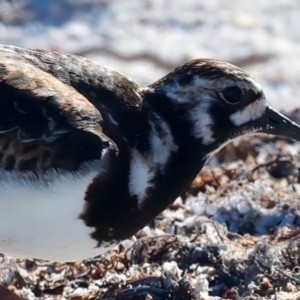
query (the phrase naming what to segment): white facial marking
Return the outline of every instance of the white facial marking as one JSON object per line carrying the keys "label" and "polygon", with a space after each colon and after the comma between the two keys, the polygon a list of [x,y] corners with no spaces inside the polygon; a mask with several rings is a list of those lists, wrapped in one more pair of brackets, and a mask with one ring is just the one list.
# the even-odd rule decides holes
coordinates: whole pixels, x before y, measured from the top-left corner
{"label": "white facial marking", "polygon": [[172,84],[167,84],[161,87],[162,91],[171,99],[179,103],[189,103],[193,99],[200,98],[200,95],[206,91],[212,91],[221,92],[225,87],[232,86],[237,86],[241,89],[249,89],[250,84],[252,89],[256,93],[262,90],[261,85],[252,79],[253,78],[248,77],[243,80],[234,80],[230,77],[223,77],[222,80],[206,78],[199,76],[195,75],[190,84],[184,85],[181,84],[177,81],[173,81]]}
{"label": "white facial marking", "polygon": [[203,97],[202,101],[192,110],[190,112],[190,117],[194,126],[193,131],[193,135],[197,138],[201,138],[204,145],[207,145],[212,143],[215,142],[213,135],[212,127],[214,123],[209,113],[209,109],[211,101],[208,97],[207,100]]}
{"label": "white facial marking", "polygon": [[0,251],[18,258],[41,258],[56,261],[74,261],[91,257],[107,251],[104,244],[103,249],[99,248],[95,248],[98,243],[89,236],[95,229],[86,226],[79,216],[84,210],[84,202],[85,192],[88,186],[96,175],[101,171],[101,164],[98,160],[83,164],[78,172],[74,173],[63,171],[51,171],[44,175],[42,179],[36,179],[35,174],[29,173],[0,171],[0,218],[1,222],[0,231]]}
{"label": "white facial marking", "polygon": [[213,136],[212,125],[213,127],[213,121],[208,111],[209,111],[210,103],[214,100],[208,92],[204,88],[207,81],[197,76],[193,80],[193,85],[184,87],[180,86],[176,82],[176,85],[171,87],[165,91],[168,97],[179,103],[189,103],[193,100],[198,102],[198,105],[189,111],[189,116],[194,126],[192,134],[197,138],[201,138],[204,145],[212,144],[215,140]]}
{"label": "white facial marking", "polygon": [[251,103],[241,110],[238,111],[229,116],[229,117],[231,121],[235,126],[239,126],[246,123],[250,121],[253,121],[261,117],[265,112],[267,105],[266,101],[264,99],[260,99]]}
{"label": "white facial marking", "polygon": [[172,99],[173,100],[178,103],[187,103],[191,102],[191,95],[199,92],[199,88],[198,86],[191,83],[191,85],[184,86],[180,85],[176,80],[172,85],[163,87],[164,92],[168,98]]}
{"label": "white facial marking", "polygon": [[[225,87],[232,86],[237,86],[243,90],[247,90],[252,89],[254,93],[258,93],[262,90],[260,85],[251,78],[246,76],[243,80],[237,80],[230,76],[225,76],[220,79],[210,78],[204,78],[195,74],[190,84],[184,85],[175,80],[161,87],[162,91],[171,99],[179,104],[192,103],[198,103],[188,112],[194,128],[192,134],[197,138],[201,138],[204,145],[208,145],[216,141],[214,137],[212,127],[214,124],[209,112],[209,108],[213,101],[216,101],[214,94],[219,91],[222,91]],[[230,119],[234,125],[238,126],[262,116],[267,106],[264,98],[250,104],[241,110],[236,112],[230,116]],[[238,76],[242,71],[236,68],[236,74],[234,73],[234,69],[230,72]],[[224,68],[230,64],[223,62],[219,62],[219,65],[224,65]]]}
{"label": "white facial marking", "polygon": [[129,185],[129,191],[131,195],[137,195],[139,209],[143,206],[146,195],[147,189],[154,187],[154,183],[152,181],[158,171],[164,173],[167,162],[171,154],[177,151],[178,147],[174,143],[170,128],[167,123],[162,120],[159,116],[154,114],[153,118],[150,122],[151,129],[150,136],[150,140],[151,150],[144,156],[135,149],[132,150],[132,157],[130,166]]}

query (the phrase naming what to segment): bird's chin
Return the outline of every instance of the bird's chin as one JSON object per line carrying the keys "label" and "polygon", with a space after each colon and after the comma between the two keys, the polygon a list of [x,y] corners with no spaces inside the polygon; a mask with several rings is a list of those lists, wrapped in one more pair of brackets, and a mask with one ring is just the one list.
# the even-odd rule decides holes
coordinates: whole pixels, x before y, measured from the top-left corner
{"label": "bird's chin", "polygon": [[254,123],[251,127],[246,126],[241,127],[237,130],[234,130],[229,137],[229,138],[221,143],[215,144],[210,145],[212,150],[208,152],[205,159],[205,163],[206,163],[217,153],[223,148],[234,140],[238,138],[243,138],[241,137],[256,135],[254,136],[260,135],[264,135],[265,133],[260,131],[263,129],[262,126],[257,125],[257,127]]}
{"label": "bird's chin", "polygon": [[209,162],[212,157],[228,144],[234,140],[237,136],[239,136],[241,135],[236,135],[236,136],[232,136],[232,138],[230,138],[225,141],[224,142],[212,145],[211,149],[213,150],[208,151],[206,156],[205,157],[205,164]]}
{"label": "bird's chin", "polygon": [[263,135],[266,133],[262,132],[263,128],[262,126],[256,124],[252,124],[252,126],[249,126],[245,125],[245,126],[238,129],[239,130],[234,131],[230,137],[230,141],[235,140],[233,139],[239,138],[245,136],[259,135]]}

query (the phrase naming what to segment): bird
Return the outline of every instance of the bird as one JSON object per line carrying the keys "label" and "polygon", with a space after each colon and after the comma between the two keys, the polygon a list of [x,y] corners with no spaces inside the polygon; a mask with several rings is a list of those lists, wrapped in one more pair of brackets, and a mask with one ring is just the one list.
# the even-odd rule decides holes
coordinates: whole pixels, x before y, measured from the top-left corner
{"label": "bird", "polygon": [[116,70],[89,59],[66,53],[34,49],[26,49],[8,45],[0,45],[0,251],[18,258],[39,258],[55,261],[75,261],[95,256],[110,249],[121,241],[130,237],[150,222],[179,196],[186,189],[209,159],[220,149],[237,137],[252,134],[269,134],[300,141],[300,127],[270,106],[259,83],[244,71],[236,66],[224,61],[212,59],[197,59],[187,62],[154,83],[142,86]]}

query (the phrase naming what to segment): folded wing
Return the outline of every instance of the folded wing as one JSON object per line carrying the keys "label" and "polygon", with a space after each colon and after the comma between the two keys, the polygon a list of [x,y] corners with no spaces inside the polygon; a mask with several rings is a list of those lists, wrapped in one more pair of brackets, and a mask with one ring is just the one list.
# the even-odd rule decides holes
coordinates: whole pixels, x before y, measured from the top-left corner
{"label": "folded wing", "polygon": [[12,55],[12,51],[0,51],[0,170],[45,171],[50,168],[61,168],[72,171],[77,169],[82,162],[95,159],[100,159],[105,148],[114,148],[115,144],[103,133],[101,125],[102,117],[100,113],[92,103],[74,87],[60,80],[52,73],[46,71],[27,60],[21,55]]}

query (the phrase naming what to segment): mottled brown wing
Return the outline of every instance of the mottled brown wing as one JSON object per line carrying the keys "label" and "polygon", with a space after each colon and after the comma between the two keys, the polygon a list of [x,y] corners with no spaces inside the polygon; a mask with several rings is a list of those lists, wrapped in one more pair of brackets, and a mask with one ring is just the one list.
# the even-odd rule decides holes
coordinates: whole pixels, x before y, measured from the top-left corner
{"label": "mottled brown wing", "polygon": [[102,131],[101,124],[102,119],[100,113],[88,99],[78,92],[75,88],[59,80],[55,76],[22,59],[11,58],[0,52],[0,170],[38,170],[42,171],[52,168],[63,168],[69,170],[76,170],[81,163],[87,160],[100,158],[104,148],[111,147],[112,143]]}

